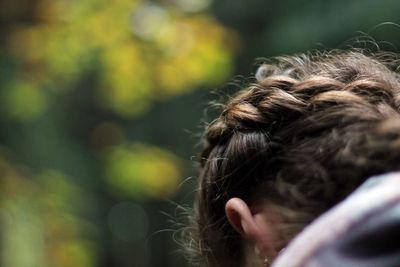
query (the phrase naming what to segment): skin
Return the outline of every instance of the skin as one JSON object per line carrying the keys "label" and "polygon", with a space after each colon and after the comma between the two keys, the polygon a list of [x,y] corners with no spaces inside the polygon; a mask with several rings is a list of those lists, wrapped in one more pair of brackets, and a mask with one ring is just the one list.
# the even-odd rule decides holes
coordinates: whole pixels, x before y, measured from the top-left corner
{"label": "skin", "polygon": [[266,257],[270,262],[278,255],[278,251],[274,248],[274,241],[277,237],[277,232],[274,226],[279,222],[279,218],[273,208],[268,203],[262,202],[255,204],[249,204],[239,198],[232,198],[225,204],[225,213],[230,223],[237,232],[246,240],[247,253],[247,266],[253,265],[255,257],[257,262],[263,262]]}

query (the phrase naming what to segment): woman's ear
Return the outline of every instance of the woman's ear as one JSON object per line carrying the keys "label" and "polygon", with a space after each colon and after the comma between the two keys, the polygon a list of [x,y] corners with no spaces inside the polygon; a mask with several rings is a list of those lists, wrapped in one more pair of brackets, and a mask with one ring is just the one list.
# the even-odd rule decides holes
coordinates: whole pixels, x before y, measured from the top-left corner
{"label": "woman's ear", "polygon": [[276,255],[276,251],[274,250],[272,241],[273,233],[272,227],[266,218],[268,216],[261,208],[259,211],[253,212],[246,202],[239,198],[232,198],[225,204],[225,212],[228,219],[233,228],[239,233],[246,239],[253,242],[259,252],[264,256],[274,257]]}

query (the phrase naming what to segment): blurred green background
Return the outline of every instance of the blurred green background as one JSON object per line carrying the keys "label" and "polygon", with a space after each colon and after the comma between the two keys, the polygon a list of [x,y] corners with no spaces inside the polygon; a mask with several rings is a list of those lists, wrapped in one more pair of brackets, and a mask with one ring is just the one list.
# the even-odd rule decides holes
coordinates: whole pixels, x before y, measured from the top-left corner
{"label": "blurred green background", "polygon": [[188,266],[179,252],[174,230],[181,211],[178,205],[191,206],[196,184],[196,156],[200,148],[199,136],[206,122],[212,119],[212,111],[204,112],[208,102],[239,88],[229,81],[238,80],[240,85],[256,68],[256,58],[304,51],[308,49],[325,49],[350,45],[370,46],[373,41],[383,48],[397,51],[400,44],[399,16],[400,2],[396,0],[294,0],[290,1],[266,0],[164,0],[155,1],[120,0],[2,0],[0,7],[0,267],[111,267]]}

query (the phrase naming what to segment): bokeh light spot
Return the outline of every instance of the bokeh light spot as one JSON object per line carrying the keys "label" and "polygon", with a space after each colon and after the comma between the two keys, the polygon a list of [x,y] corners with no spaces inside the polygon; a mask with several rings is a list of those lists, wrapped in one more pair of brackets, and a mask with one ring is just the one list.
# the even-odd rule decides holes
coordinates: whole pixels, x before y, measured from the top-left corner
{"label": "bokeh light spot", "polygon": [[117,195],[134,196],[143,196],[159,198],[170,196],[177,191],[179,182],[181,177],[180,162],[176,156],[166,150],[142,144],[122,144],[111,149],[105,158],[106,178],[111,190]]}
{"label": "bokeh light spot", "polygon": [[168,16],[164,9],[160,6],[152,3],[144,3],[144,4],[135,9],[133,13],[132,20],[131,24],[132,30],[135,34],[141,38],[148,40],[154,39],[157,34],[160,30],[168,21]]}
{"label": "bokeh light spot", "polygon": [[47,107],[47,97],[45,93],[40,89],[29,83],[25,82],[18,82],[7,88],[3,92],[1,100],[6,112],[9,117],[18,121],[30,121],[37,118],[43,114]]}

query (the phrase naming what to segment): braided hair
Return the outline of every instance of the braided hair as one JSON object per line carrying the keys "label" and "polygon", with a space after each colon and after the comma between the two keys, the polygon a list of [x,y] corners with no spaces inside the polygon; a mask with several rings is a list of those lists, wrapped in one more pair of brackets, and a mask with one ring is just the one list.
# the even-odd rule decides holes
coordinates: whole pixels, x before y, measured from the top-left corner
{"label": "braided hair", "polygon": [[241,237],[228,222],[224,209],[226,202],[233,197],[239,197],[250,203],[259,199],[266,200],[277,208],[282,218],[278,233],[277,248],[284,247],[296,233],[318,216],[342,200],[370,176],[400,169],[400,81],[396,69],[398,65],[397,55],[388,53],[368,54],[358,51],[331,51],[276,58],[273,63],[262,65],[257,72],[256,81],[240,91],[225,104],[219,116],[207,128],[204,136],[205,146],[201,156],[201,174],[189,234],[188,249],[197,253],[196,264],[200,266],[244,266],[244,245]]}

